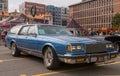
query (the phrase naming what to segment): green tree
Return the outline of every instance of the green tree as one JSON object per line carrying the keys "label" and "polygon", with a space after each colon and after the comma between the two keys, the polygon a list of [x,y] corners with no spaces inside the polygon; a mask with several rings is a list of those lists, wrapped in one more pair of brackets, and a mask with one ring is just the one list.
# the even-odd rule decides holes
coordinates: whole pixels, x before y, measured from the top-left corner
{"label": "green tree", "polygon": [[120,14],[118,13],[116,14],[115,15],[112,20],[112,27],[115,28],[120,29]]}

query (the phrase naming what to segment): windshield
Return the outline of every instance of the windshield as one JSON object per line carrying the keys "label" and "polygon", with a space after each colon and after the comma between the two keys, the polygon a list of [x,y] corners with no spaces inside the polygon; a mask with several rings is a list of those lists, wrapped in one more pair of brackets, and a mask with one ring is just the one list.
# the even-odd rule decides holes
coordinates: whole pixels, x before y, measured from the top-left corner
{"label": "windshield", "polygon": [[47,25],[42,25],[38,27],[38,31],[40,35],[47,35],[45,34],[49,35],[53,34],[58,35],[72,35],[68,30],[61,26],[57,26]]}

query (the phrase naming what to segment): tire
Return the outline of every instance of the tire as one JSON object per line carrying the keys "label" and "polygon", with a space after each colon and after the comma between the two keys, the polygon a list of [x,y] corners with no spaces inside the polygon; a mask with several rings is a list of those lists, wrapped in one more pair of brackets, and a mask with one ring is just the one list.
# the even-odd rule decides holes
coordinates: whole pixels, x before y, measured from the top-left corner
{"label": "tire", "polygon": [[54,50],[52,50],[54,49],[50,47],[46,47],[44,51],[45,51],[44,54],[44,64],[47,69],[52,70],[57,69],[60,65],[60,61],[59,61],[57,56]]}
{"label": "tire", "polygon": [[17,47],[15,43],[12,43],[11,46],[11,52],[12,56],[17,57],[19,57],[21,54],[21,52]]}
{"label": "tire", "polygon": [[97,63],[95,62],[92,62],[87,64],[91,65],[95,65]]}

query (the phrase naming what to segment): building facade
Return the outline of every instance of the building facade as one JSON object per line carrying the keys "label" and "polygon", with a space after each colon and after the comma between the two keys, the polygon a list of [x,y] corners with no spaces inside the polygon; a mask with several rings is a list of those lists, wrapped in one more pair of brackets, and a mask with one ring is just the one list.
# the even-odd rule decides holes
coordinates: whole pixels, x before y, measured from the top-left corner
{"label": "building facade", "polygon": [[61,7],[61,21],[62,19],[61,24],[64,26],[66,26],[68,23],[69,16],[68,11],[68,9],[64,7]]}
{"label": "building facade", "polygon": [[0,0],[0,11],[3,11],[8,12],[8,0]]}
{"label": "building facade", "polygon": [[112,28],[111,21],[112,23],[112,18],[115,14],[120,12],[120,8],[119,10],[120,5],[120,1],[118,0],[82,0],[82,2],[75,4],[69,6],[69,16],[77,21],[77,23],[80,23],[78,24],[84,27],[84,28],[89,30],[90,29],[97,29],[95,30],[102,29],[108,29]]}
{"label": "building facade", "polygon": [[[19,5],[19,9],[20,13],[22,13],[28,17],[29,19],[30,24],[31,23],[35,22],[38,23],[42,23],[53,24],[52,20],[53,22],[53,18],[51,14],[46,13],[45,9],[46,5],[44,4],[35,3],[31,2],[25,2]],[[36,10],[36,13],[33,18],[33,14],[32,16],[31,11],[34,6],[36,7],[35,12]],[[34,22],[33,20],[34,18]]]}
{"label": "building facade", "polygon": [[8,11],[8,0],[0,0],[0,21],[8,17],[9,16]]}
{"label": "building facade", "polygon": [[38,15],[42,14],[40,15],[45,14],[45,6],[46,5],[37,3],[29,2],[25,2],[19,5],[19,9],[20,13],[27,14],[31,14],[31,9],[34,5],[36,8],[36,14]]}
{"label": "building facade", "polygon": [[48,5],[47,7],[46,5],[46,12],[47,12],[53,15],[53,24],[56,25],[61,25],[66,26],[67,24],[68,17],[68,13],[67,8],[63,7],[56,7],[52,5]]}
{"label": "building facade", "polygon": [[9,15],[14,17],[15,18],[19,16],[20,14],[15,8],[15,11],[9,13]]}

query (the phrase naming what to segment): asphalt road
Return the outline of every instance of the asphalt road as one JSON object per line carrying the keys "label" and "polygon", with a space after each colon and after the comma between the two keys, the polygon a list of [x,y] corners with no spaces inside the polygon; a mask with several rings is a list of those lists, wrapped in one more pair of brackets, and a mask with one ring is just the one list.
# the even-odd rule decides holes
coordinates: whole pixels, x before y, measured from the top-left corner
{"label": "asphalt road", "polygon": [[40,58],[39,58],[32,56],[23,55],[20,57],[12,57],[10,53],[10,50],[9,49],[4,47],[5,46],[0,46],[0,76],[120,76],[120,59],[119,55],[118,58],[114,61],[112,63],[108,63],[104,64],[103,63],[94,65],[86,64],[80,64],[72,65],[66,64],[62,64],[60,68],[57,70],[51,71],[53,70],[48,70],[44,67],[43,60]]}

